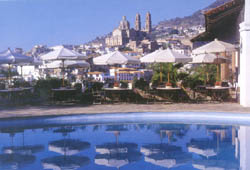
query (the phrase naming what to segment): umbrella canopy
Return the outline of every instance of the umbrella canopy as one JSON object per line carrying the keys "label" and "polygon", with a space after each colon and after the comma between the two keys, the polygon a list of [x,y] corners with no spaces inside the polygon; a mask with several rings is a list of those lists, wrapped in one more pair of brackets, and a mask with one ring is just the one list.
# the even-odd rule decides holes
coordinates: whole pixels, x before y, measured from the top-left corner
{"label": "umbrella canopy", "polygon": [[97,57],[93,59],[94,64],[97,65],[111,65],[122,64],[120,65],[125,64],[139,64],[140,62],[141,61],[135,58],[124,54],[118,51],[116,51],[114,52]]}
{"label": "umbrella canopy", "polygon": [[62,67],[63,81],[62,85],[64,88],[64,61],[67,60],[76,60],[87,59],[87,57],[86,56],[74,51],[68,49],[63,47],[62,47],[60,48],[59,48],[46,54],[41,56],[40,59],[43,60],[61,60],[62,62]]}
{"label": "umbrella canopy", "polygon": [[9,48],[8,50],[1,52],[0,53],[0,64],[18,64],[16,65],[23,63],[29,63],[33,61],[32,57],[20,54],[21,53],[16,53],[12,51]]}
{"label": "umbrella canopy", "polygon": [[124,153],[132,151],[137,149],[138,145],[134,143],[108,143],[101,145],[97,145],[96,148],[96,152],[103,154],[107,154],[120,153]]}
{"label": "umbrella canopy", "polygon": [[235,51],[235,46],[229,43],[228,43],[221,41],[217,40],[219,39],[215,39],[215,40],[205,45],[195,49],[194,51],[193,49],[193,54],[197,54],[212,53],[231,52]]}
{"label": "umbrella canopy", "polygon": [[[90,64],[88,62],[81,60],[65,60],[64,63],[64,67],[71,68],[86,68],[90,67]],[[52,62],[45,65],[45,68],[53,69],[54,68],[62,68],[63,66],[63,62],[61,61],[52,61]]]}
{"label": "umbrella canopy", "polygon": [[35,156],[31,155],[24,155],[16,153],[12,154],[0,154],[0,168],[3,167],[5,168],[3,169],[22,169],[20,168],[26,166],[24,165],[32,164],[35,160],[36,159]]}
{"label": "umbrella canopy", "polygon": [[207,139],[192,139],[190,143],[187,146],[189,152],[195,153],[201,155],[205,157],[209,157],[217,155],[217,150],[216,152],[217,146],[217,145],[216,141],[214,141]]}
{"label": "umbrella canopy", "polygon": [[177,146],[166,144],[164,143],[160,143],[162,144],[149,144],[141,147],[141,150],[140,150],[144,155],[149,156],[149,155],[158,153],[163,152],[180,152],[181,150],[181,148]]}
{"label": "umbrella canopy", "polygon": [[195,64],[219,64],[226,63],[230,61],[230,59],[226,59],[228,58],[222,56],[218,56],[212,53],[203,53],[205,54],[192,55],[193,61],[190,63]]}
{"label": "umbrella canopy", "polygon": [[145,156],[145,161],[148,162],[149,162],[155,165],[168,168],[176,167],[186,163],[191,159],[191,154],[186,153],[182,151],[181,147],[176,146],[162,143],[163,144],[149,144],[141,147],[141,151]]}
{"label": "umbrella canopy", "polygon": [[86,149],[90,147],[90,143],[81,141],[80,140],[68,139],[64,139],[62,140],[54,141],[49,143],[49,150],[55,152],[59,153],[63,155],[73,155],[78,153],[82,150]]}
{"label": "umbrella canopy", "polygon": [[99,154],[95,156],[95,163],[99,165],[103,165],[109,167],[115,167],[119,169],[121,167],[132,162],[135,162],[139,160],[141,156],[141,153],[135,150],[126,153],[122,152],[121,154],[120,152],[113,154]]}
{"label": "umbrella canopy", "polygon": [[42,145],[27,145],[23,146],[15,146],[3,147],[3,152],[8,154],[12,154],[16,153],[21,154],[33,154],[44,150],[44,146]]}
{"label": "umbrella canopy", "polygon": [[159,153],[150,155],[145,157],[145,161],[148,162],[149,162],[155,165],[168,168],[172,168],[180,166],[185,164],[190,161],[192,157],[191,154],[186,153],[182,152],[176,152],[174,153]]}
{"label": "umbrella canopy", "polygon": [[44,169],[61,170],[74,170],[78,169],[84,165],[87,165],[90,161],[91,160],[87,157],[79,156],[56,156],[54,157],[46,158],[42,160],[42,164],[44,168]]}
{"label": "umbrella canopy", "polygon": [[170,49],[165,49],[167,50],[158,50],[141,58],[141,62],[146,63],[186,63],[192,61],[192,58],[187,56],[174,51]]}
{"label": "umbrella canopy", "polygon": [[202,159],[200,160],[193,160],[192,164],[194,168],[201,170],[234,170],[239,169],[239,164],[235,161],[231,160],[231,161],[226,160],[210,159]]}
{"label": "umbrella canopy", "polygon": [[84,55],[74,51],[68,49],[63,47],[62,47],[60,48],[59,48],[44,55],[40,56],[40,59],[43,60],[75,60],[86,59],[88,58]]}
{"label": "umbrella canopy", "polygon": [[97,145],[96,148],[96,152],[100,153],[101,154],[97,154],[95,158],[95,163],[99,165],[104,165],[110,167],[115,167],[119,169],[121,167],[132,162],[138,161],[141,156],[141,154],[137,149],[138,145],[134,143],[128,143],[124,142],[126,143],[118,143],[120,144],[114,143],[108,143],[101,145]]}
{"label": "umbrella canopy", "polygon": [[121,167],[127,164],[129,164],[129,161],[127,159],[121,160],[120,160],[113,158],[109,158],[106,156],[99,156],[95,158],[95,164],[100,165],[104,165],[108,167],[115,167],[119,169]]}

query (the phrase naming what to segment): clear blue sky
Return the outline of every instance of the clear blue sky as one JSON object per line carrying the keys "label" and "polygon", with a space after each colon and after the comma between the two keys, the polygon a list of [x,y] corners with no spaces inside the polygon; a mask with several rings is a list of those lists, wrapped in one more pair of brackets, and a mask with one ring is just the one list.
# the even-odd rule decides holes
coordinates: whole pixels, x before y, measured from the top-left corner
{"label": "clear blue sky", "polygon": [[82,44],[99,36],[112,31],[117,26],[123,15],[126,15],[132,26],[134,26],[134,20],[136,13],[140,13],[141,15],[144,27],[145,12],[151,11],[153,24],[156,24],[160,21],[171,18],[187,16],[199,9],[204,8],[216,0],[0,0],[0,51],[2,51],[9,47],[11,48],[20,47],[28,50],[37,44],[45,44],[49,46],[63,44]]}

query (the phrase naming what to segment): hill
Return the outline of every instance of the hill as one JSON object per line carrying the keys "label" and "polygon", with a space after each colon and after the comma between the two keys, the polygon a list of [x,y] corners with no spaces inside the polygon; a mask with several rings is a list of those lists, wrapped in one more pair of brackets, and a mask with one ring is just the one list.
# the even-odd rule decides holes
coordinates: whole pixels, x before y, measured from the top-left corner
{"label": "hill", "polygon": [[216,1],[207,7],[201,10],[199,10],[191,15],[192,16],[187,16],[182,18],[178,18],[178,17],[173,19],[161,21],[157,26],[156,24],[156,28],[159,27],[173,27],[178,26],[189,27],[195,25],[204,25],[205,20],[202,12],[219,6],[231,0],[216,0]]}

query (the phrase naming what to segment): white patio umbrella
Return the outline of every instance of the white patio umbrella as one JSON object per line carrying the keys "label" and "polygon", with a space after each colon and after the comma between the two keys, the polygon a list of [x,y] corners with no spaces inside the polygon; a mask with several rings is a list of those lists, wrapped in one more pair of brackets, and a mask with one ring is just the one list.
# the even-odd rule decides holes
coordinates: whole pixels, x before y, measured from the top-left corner
{"label": "white patio umbrella", "polygon": [[40,56],[40,59],[43,60],[47,61],[56,60],[61,60],[62,62],[63,81],[63,87],[64,85],[64,64],[65,60],[83,60],[88,58],[84,55],[74,51],[68,49],[63,47],[62,47],[60,48],[59,48],[44,55]]}
{"label": "white patio umbrella", "polygon": [[71,68],[86,68],[90,67],[90,64],[87,62],[83,60],[65,60],[64,63],[62,61],[58,60],[59,61],[53,61],[50,63],[45,64],[45,68],[53,69],[54,68],[64,68],[62,67]]}
{"label": "white patio umbrella", "polygon": [[110,53],[94,58],[93,61],[95,65],[112,65],[121,64],[119,65],[128,64],[139,64],[140,62],[141,61],[137,59],[128,55],[126,55],[118,51],[117,51]]}
{"label": "white patio umbrella", "polygon": [[215,39],[215,40],[198,48],[194,49],[192,53],[195,54],[213,53],[232,52],[235,51],[235,46],[229,43],[228,43],[221,41],[217,40],[219,39]]}
{"label": "white patio umbrella", "polygon": [[[139,64],[140,62],[140,60],[130,56],[122,53],[123,52],[117,51],[110,53],[97,57],[93,59],[93,63],[96,65],[115,65],[132,64]],[[115,72],[115,80],[116,78],[116,70]]]}
{"label": "white patio umbrella", "polygon": [[[232,44],[221,41],[220,41],[217,39],[215,39],[215,40],[205,45],[195,49],[191,52],[196,55],[201,54],[212,53],[216,54],[217,57],[219,57],[219,53],[226,52],[232,52],[236,50],[234,45],[232,45]],[[217,78],[219,81],[219,64],[221,63],[216,63],[217,65]]]}
{"label": "white patio umbrella", "polygon": [[[165,49],[167,50],[158,50],[145,56],[140,59],[142,63],[186,63],[192,61],[192,58],[174,51],[170,49]],[[161,69],[160,76],[160,80],[162,83],[162,66]],[[170,76],[168,72],[168,84],[170,80]]]}
{"label": "white patio umbrella", "polygon": [[16,53],[9,49],[7,50],[6,50],[2,52],[0,52],[0,64],[8,64],[9,76],[9,80],[11,80],[10,70],[10,66],[13,65],[21,65],[32,62],[33,60],[33,58],[29,56],[24,55],[19,53]]}
{"label": "white patio umbrella", "polygon": [[229,62],[227,61],[231,61],[225,57],[221,56],[218,56],[212,53],[204,53],[202,54],[192,55],[192,62],[190,63],[195,64],[213,64],[220,63],[218,64]]}

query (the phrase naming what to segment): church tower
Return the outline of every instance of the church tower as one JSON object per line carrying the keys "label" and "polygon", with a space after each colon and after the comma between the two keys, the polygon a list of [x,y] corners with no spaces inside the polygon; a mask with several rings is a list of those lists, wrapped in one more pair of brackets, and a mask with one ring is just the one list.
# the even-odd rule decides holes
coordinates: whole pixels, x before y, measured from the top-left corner
{"label": "church tower", "polygon": [[147,33],[151,33],[152,29],[152,27],[151,14],[148,12],[147,11],[146,17],[146,21],[145,30]]}
{"label": "church tower", "polygon": [[142,30],[141,29],[141,19],[140,14],[136,14],[135,26],[135,30],[138,31]]}

